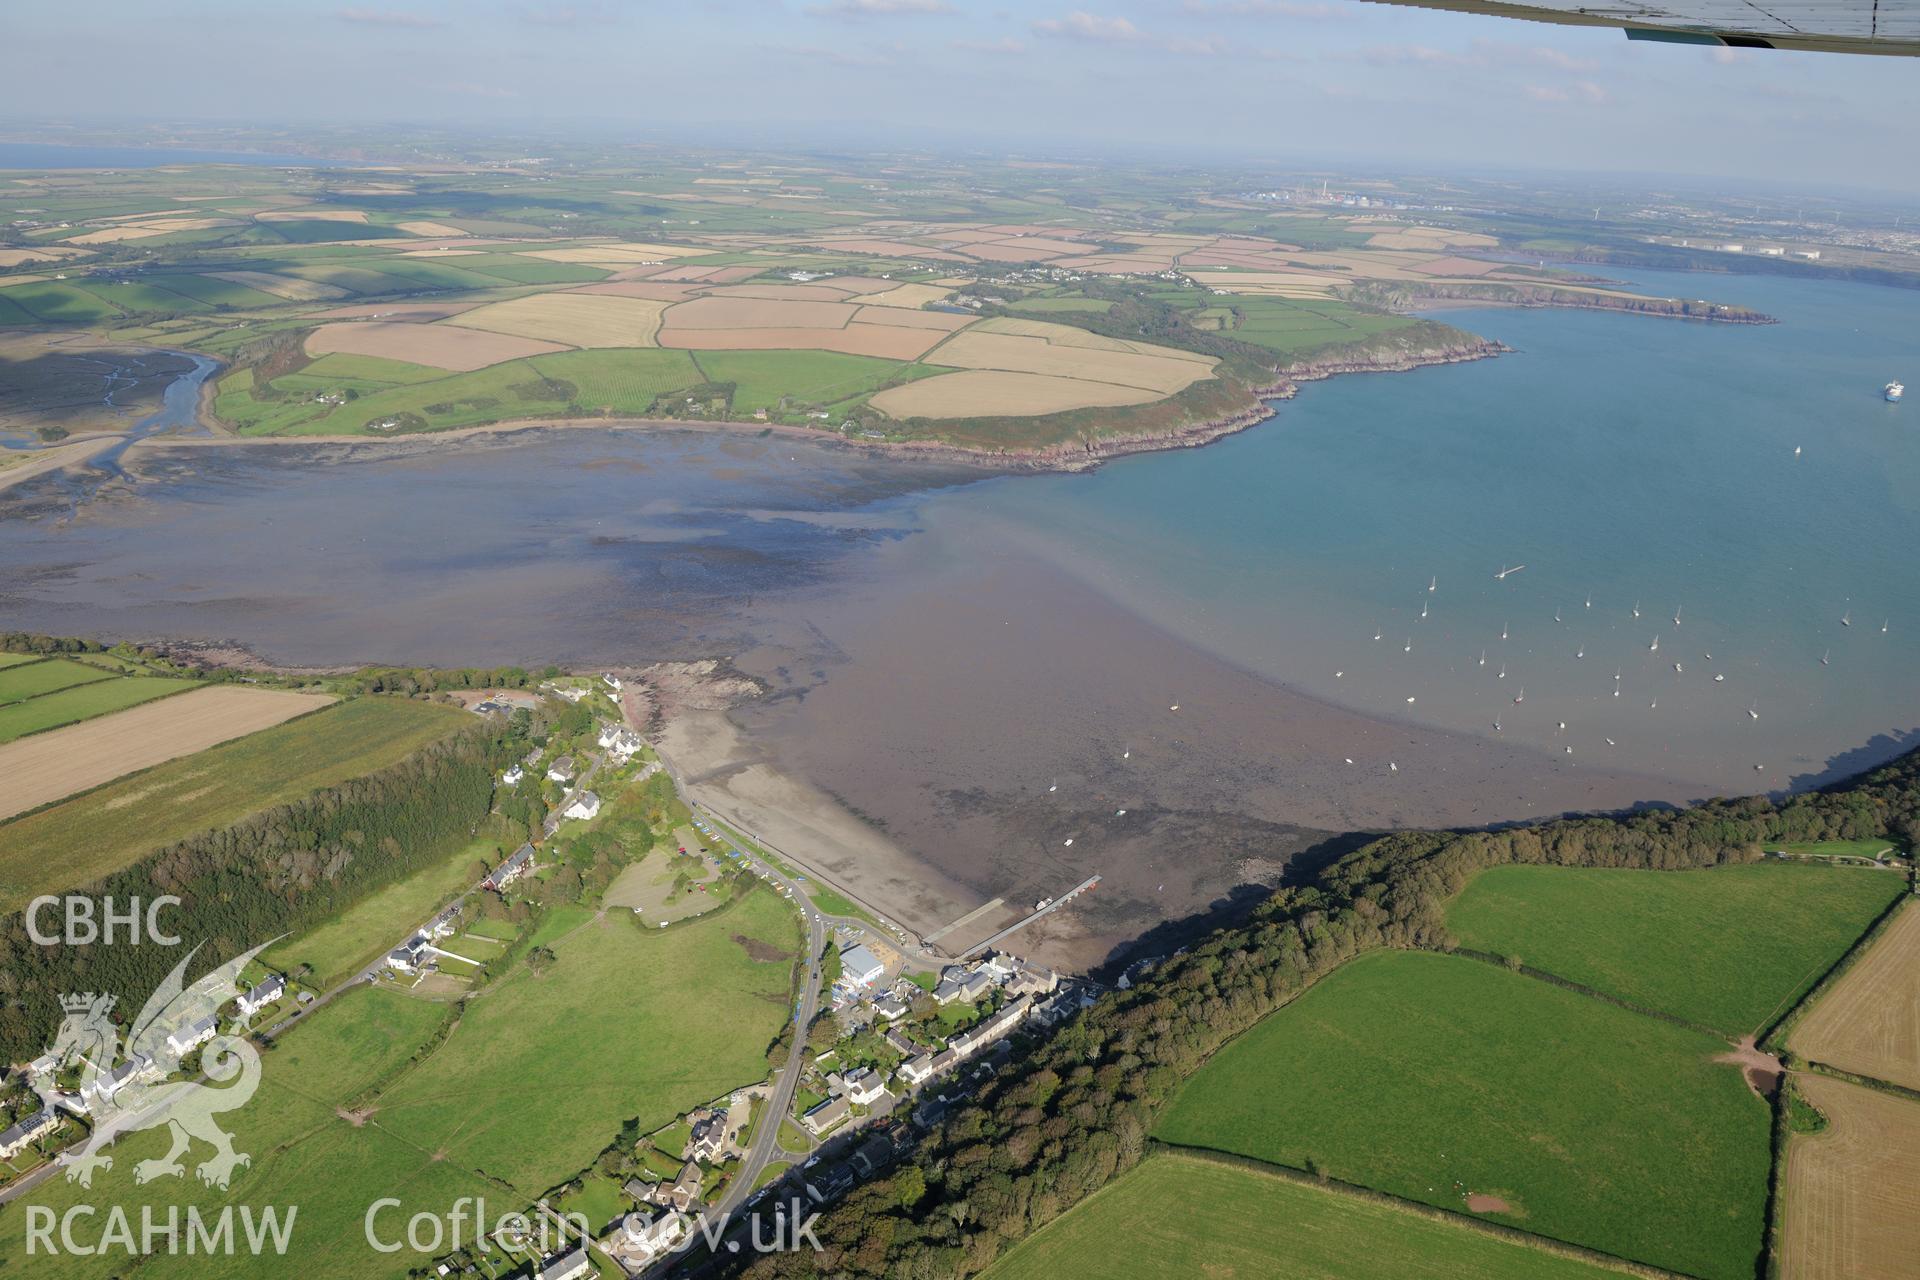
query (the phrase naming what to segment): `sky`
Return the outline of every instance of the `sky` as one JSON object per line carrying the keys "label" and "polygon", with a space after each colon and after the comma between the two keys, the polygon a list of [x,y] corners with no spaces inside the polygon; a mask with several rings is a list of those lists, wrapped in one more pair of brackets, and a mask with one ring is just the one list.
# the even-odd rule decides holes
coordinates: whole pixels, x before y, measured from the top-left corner
{"label": "sky", "polygon": [[5,0],[0,35],[11,54],[0,88],[0,126],[31,120],[238,120],[297,124],[408,121],[526,134],[561,130],[646,141],[797,146],[928,145],[1035,154],[1143,152],[1286,163],[1656,173],[1920,192],[1912,122],[1920,118],[1920,59],[1703,49],[1628,42],[1621,32],[1429,12],[1349,0],[1035,0],[1015,6],[952,0],[575,0],[366,0],[352,5],[311,0],[92,0],[86,5]]}

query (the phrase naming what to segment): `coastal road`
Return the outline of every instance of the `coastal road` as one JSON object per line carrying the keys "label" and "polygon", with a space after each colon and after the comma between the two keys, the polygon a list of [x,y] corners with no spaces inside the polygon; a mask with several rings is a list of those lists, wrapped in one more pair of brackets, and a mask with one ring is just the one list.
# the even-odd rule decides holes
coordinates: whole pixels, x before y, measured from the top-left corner
{"label": "coastal road", "polygon": [[787,1050],[787,1060],[774,1075],[774,1085],[760,1114],[760,1121],[751,1146],[721,1201],[707,1211],[721,1220],[747,1202],[760,1173],[780,1150],[780,1126],[793,1108],[793,1096],[801,1084],[801,1072],[806,1062],[806,1031],[820,1011],[820,958],[828,946],[828,920],[805,899],[800,888],[778,867],[764,863],[749,850],[741,850],[741,855],[774,885],[790,891],[806,922],[806,970],[801,977],[801,995],[793,1007],[793,1046]]}

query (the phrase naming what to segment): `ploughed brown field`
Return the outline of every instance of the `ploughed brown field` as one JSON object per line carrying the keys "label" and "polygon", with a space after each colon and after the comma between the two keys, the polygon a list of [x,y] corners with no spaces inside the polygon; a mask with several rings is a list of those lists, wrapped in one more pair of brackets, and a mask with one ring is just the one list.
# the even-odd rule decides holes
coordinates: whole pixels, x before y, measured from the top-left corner
{"label": "ploughed brown field", "polygon": [[327,324],[315,330],[305,342],[308,355],[339,353],[373,356],[456,371],[469,371],[521,357],[566,350],[562,344],[446,324],[421,324],[370,321]]}
{"label": "ploughed brown field", "polygon": [[1810,1072],[1794,1078],[1803,1095],[1826,1115],[1830,1126],[1819,1134],[1793,1136],[1786,1153],[1781,1274],[1783,1280],[1910,1280],[1920,1259],[1920,1216],[1913,1208],[1920,1200],[1920,1103]]}
{"label": "ploughed brown field", "polygon": [[869,400],[874,407],[895,418],[951,418],[997,416],[1031,416],[1091,407],[1110,407],[1143,403],[1160,398],[1158,392],[1144,388],[1040,374],[991,370],[971,370],[934,376],[879,392]]}
{"label": "ploughed brown field", "polygon": [[1054,345],[1045,338],[963,330],[941,345],[930,362],[970,369],[988,369],[1056,376],[1144,389],[1164,397],[1210,375],[1212,363],[1165,356]]}
{"label": "ploughed brown field", "polygon": [[448,323],[455,326],[580,347],[651,347],[666,303],[653,299],[570,292],[537,294],[487,305],[454,317]]}
{"label": "ploughed brown field", "polygon": [[1790,1033],[1790,1047],[1804,1058],[1920,1091],[1920,906],[1910,903],[1848,972],[1826,993]]}
{"label": "ploughed brown field", "polygon": [[0,745],[0,819],[8,818],[123,776],[283,722],[333,702],[329,696],[227,685],[198,689],[85,722]]}

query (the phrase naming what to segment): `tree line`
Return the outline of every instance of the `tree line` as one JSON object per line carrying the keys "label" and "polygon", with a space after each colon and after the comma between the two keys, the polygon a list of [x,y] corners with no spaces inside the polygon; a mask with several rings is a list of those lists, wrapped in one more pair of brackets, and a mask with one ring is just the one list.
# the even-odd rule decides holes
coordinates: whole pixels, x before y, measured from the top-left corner
{"label": "tree line", "polygon": [[1349,959],[1376,947],[1450,948],[1443,907],[1479,870],[1508,863],[1677,870],[1755,861],[1767,843],[1872,838],[1920,842],[1920,752],[1842,786],[1774,803],[1764,798],[1720,800],[1683,810],[1564,820],[1505,831],[1396,833],[1365,845],[1329,867],[1311,885],[1279,889],[1242,924],[1217,931],[1188,951],[1147,968],[1128,990],[1111,992],[957,1104],[890,1175],[859,1187],[815,1225],[825,1250],[715,1259],[721,1272],[768,1280],[815,1276],[953,1280],[977,1275],[1015,1244],[1139,1162],[1158,1116],[1179,1085],[1217,1050]]}
{"label": "tree line", "polygon": [[116,1016],[129,1020],[182,956],[196,944],[188,980],[267,940],[308,928],[452,852],[471,837],[490,810],[496,771],[525,750],[525,724],[477,722],[386,767],[157,849],[136,863],[71,892],[124,906],[170,894],[183,900],[161,923],[183,939],[178,947],[118,940],[111,945],[43,946],[29,938],[23,911],[0,920],[0,1061],[24,1061],[44,1050],[61,1018],[60,993],[86,991],[117,992],[123,1003]]}

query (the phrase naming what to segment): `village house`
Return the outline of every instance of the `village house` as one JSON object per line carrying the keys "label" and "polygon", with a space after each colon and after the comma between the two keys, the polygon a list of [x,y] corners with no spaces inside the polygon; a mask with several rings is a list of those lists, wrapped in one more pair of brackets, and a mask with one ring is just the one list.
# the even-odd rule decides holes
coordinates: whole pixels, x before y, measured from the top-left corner
{"label": "village house", "polygon": [[243,1018],[250,1018],[285,994],[288,985],[282,975],[272,974],[249,990],[238,997],[238,1007]]}
{"label": "village house", "polygon": [[932,1054],[922,1053],[902,1063],[895,1073],[911,1087],[917,1087],[932,1076],[934,1058]]}
{"label": "village house", "polygon": [[856,945],[841,952],[840,959],[843,979],[860,987],[870,986],[884,975],[885,967],[875,954],[864,945]]}
{"label": "village house", "polygon": [[1095,1002],[1093,995],[1084,988],[1075,988],[1062,991],[1035,1007],[1032,1017],[1043,1026],[1050,1027],[1070,1016],[1091,1007]]}
{"label": "village house", "polygon": [[28,1148],[35,1140],[57,1128],[59,1122],[56,1114],[50,1108],[44,1108],[0,1132],[0,1160],[10,1160]]}
{"label": "village house", "polygon": [[564,784],[572,781],[575,771],[575,763],[572,756],[566,755],[558,758],[549,765],[545,775],[548,780]]}
{"label": "village house", "polygon": [[111,1104],[116,1094],[129,1082],[152,1073],[154,1069],[153,1059],[145,1054],[140,1054],[82,1084],[80,1092],[83,1104],[89,1109],[96,1112]]}
{"label": "village house", "polygon": [[525,776],[525,770],[519,763],[515,763],[502,775],[501,785],[507,787],[517,786]]}
{"label": "village house", "polygon": [[936,1002],[943,1006],[958,1001],[972,1003],[983,997],[992,985],[991,978],[979,971],[956,971],[956,967],[950,967],[943,974],[933,993]]}
{"label": "village house", "polygon": [[216,1031],[216,1018],[210,1014],[188,1026],[169,1033],[166,1041],[169,1051],[176,1055],[184,1055],[192,1049],[212,1039]]}
{"label": "village house", "polygon": [[530,870],[534,854],[533,846],[529,843],[523,845],[491,872],[481,886],[495,891],[505,888]]}
{"label": "village house", "polygon": [[656,1203],[660,1187],[660,1183],[647,1181],[637,1178],[627,1180],[623,1187],[625,1193],[640,1204]]}
{"label": "village house", "polygon": [[602,803],[601,799],[594,791],[588,790],[577,793],[562,810],[564,817],[581,820],[591,820],[599,813]]}
{"label": "village house", "polygon": [[610,753],[617,763],[624,763],[641,750],[645,744],[638,734],[628,727],[609,722],[604,724],[597,739],[599,745]]}
{"label": "village house", "polygon": [[883,1021],[893,1021],[907,1016],[909,1008],[905,1001],[890,992],[876,998],[872,1003],[876,1016]]}
{"label": "village house", "polygon": [[848,1100],[857,1105],[866,1106],[870,1105],[885,1094],[884,1081],[878,1072],[870,1068],[863,1068],[845,1075],[842,1083]]}
{"label": "village house", "polygon": [[609,689],[615,692],[619,692],[623,687],[623,683],[621,679],[611,673],[604,673],[602,677],[603,681]]}
{"label": "village house", "polygon": [[849,1116],[851,1108],[845,1097],[835,1097],[815,1105],[801,1117],[801,1123],[817,1138],[843,1121]]}
{"label": "village house", "polygon": [[387,954],[386,965],[397,973],[412,974],[419,972],[425,962],[428,945],[426,937],[416,934]]}
{"label": "village house", "polygon": [[661,1194],[662,1203],[684,1214],[699,1203],[703,1172],[700,1165],[689,1159],[683,1165],[675,1181],[667,1186]]}
{"label": "village house", "polygon": [[724,1115],[710,1113],[692,1123],[684,1154],[686,1159],[714,1164],[726,1145],[726,1119]]}
{"label": "village house", "polygon": [[541,1260],[534,1273],[536,1280],[574,1280],[595,1274],[595,1269],[585,1245],[581,1245],[549,1256]]}
{"label": "village house", "polygon": [[1002,985],[1010,996],[1038,996],[1053,993],[1059,986],[1059,975],[1052,969],[1020,960],[1015,967],[1015,972]]}
{"label": "village house", "polygon": [[805,1176],[805,1187],[808,1194],[816,1203],[824,1204],[845,1194],[854,1187],[855,1179],[853,1170],[845,1164],[833,1164]]}
{"label": "village house", "polygon": [[628,1247],[649,1257],[670,1248],[686,1234],[686,1221],[681,1215],[674,1213],[651,1215],[637,1211],[625,1217],[621,1233]]}
{"label": "village house", "polygon": [[871,1177],[892,1160],[894,1153],[893,1141],[882,1133],[873,1133],[860,1145],[851,1158],[851,1162],[863,1177]]}

